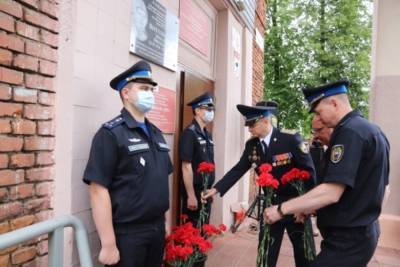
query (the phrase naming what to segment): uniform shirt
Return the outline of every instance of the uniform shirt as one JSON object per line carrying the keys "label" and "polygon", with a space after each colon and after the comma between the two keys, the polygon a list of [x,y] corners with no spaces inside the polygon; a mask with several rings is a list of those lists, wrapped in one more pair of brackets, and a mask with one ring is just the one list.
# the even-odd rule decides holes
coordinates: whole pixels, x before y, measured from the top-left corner
{"label": "uniform shirt", "polygon": [[169,207],[169,195],[168,176],[173,170],[171,161],[168,153],[169,149],[160,130],[146,119],[146,124],[150,135],[147,136],[137,122],[124,107],[119,116],[103,125],[94,136],[88,162],[84,174],[83,181],[88,184],[95,182],[107,188],[111,198],[113,222],[117,232],[128,224],[141,224],[162,220]]}
{"label": "uniform shirt", "polygon": [[344,184],[346,187],[340,199],[336,204],[330,205],[318,211],[318,226],[322,228],[331,227],[350,227],[365,226],[375,221],[378,217],[381,211],[381,205],[384,194],[385,187],[388,183],[389,165],[389,144],[386,137],[380,128],[363,118],[358,111],[352,111],[345,116],[338,124],[335,128],[331,138],[330,145],[327,151],[325,172],[323,178],[323,183],[337,183]]}
{"label": "uniform shirt", "polygon": [[[184,130],[180,142],[180,149],[179,147],[181,161],[191,162],[193,173],[193,184],[195,190],[203,190],[203,180],[202,175],[197,173],[198,165],[202,162],[209,162],[214,163],[214,144],[211,135],[204,127],[203,132],[200,127],[196,120],[193,120],[191,124],[186,128]],[[209,178],[208,188],[213,184],[215,179],[215,175],[213,173]]]}
{"label": "uniform shirt", "polygon": [[[260,142],[264,141],[265,145],[268,146],[269,146],[271,138],[273,131],[273,127],[272,129],[268,135],[263,139],[260,139]],[[266,147],[265,149],[263,145],[262,147],[263,149],[263,153],[265,153],[265,151]]]}
{"label": "uniform shirt", "polygon": [[[214,186],[222,197],[248,170],[254,163],[257,167],[263,163],[268,163],[272,165],[272,169],[271,173],[276,179],[280,180],[283,175],[294,167],[311,172],[310,173],[311,177],[310,181],[306,184],[307,189],[311,188],[314,184],[315,174],[314,167],[310,156],[299,134],[286,133],[274,127],[269,146],[267,149],[267,153],[263,153],[262,145],[259,138],[252,138],[246,142],[245,149],[238,163]],[[288,184],[284,186],[280,184],[276,194],[277,199],[272,201],[279,203],[293,197],[298,196],[296,189],[291,185]]]}
{"label": "uniform shirt", "polygon": [[316,172],[316,183],[319,184],[321,183],[321,179],[325,164],[325,153],[323,145],[317,142],[313,142],[310,147],[310,154],[313,161]]}

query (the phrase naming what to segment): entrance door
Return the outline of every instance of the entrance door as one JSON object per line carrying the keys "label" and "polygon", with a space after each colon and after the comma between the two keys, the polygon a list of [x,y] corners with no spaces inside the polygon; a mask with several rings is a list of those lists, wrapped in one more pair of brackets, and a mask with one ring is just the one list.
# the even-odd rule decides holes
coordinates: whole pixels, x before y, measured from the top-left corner
{"label": "entrance door", "polygon": [[[179,154],[179,142],[183,129],[189,125],[193,119],[193,115],[191,107],[186,104],[198,96],[206,92],[214,93],[214,82],[210,80],[204,79],[191,73],[182,70],[178,78],[177,87],[177,95],[179,96],[178,121],[177,129],[175,137],[174,162],[175,169],[174,173],[173,194],[173,206],[172,215],[175,220],[173,223],[178,224],[181,211],[181,186],[182,176],[180,159]],[[212,133],[212,122],[206,127]]]}

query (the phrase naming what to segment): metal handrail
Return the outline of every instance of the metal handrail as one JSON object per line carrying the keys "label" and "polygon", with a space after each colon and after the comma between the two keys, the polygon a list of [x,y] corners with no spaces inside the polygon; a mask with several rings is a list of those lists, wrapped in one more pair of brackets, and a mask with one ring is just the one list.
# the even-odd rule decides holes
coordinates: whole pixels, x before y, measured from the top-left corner
{"label": "metal handrail", "polygon": [[72,215],[64,215],[59,217],[38,223],[10,232],[0,235],[0,250],[19,244],[45,234],[49,234],[49,249],[48,251],[49,267],[58,267],[63,266],[63,245],[64,227],[72,227],[75,231],[75,237],[78,250],[80,263],[82,267],[93,267],[89,244],[86,230],[82,222]]}

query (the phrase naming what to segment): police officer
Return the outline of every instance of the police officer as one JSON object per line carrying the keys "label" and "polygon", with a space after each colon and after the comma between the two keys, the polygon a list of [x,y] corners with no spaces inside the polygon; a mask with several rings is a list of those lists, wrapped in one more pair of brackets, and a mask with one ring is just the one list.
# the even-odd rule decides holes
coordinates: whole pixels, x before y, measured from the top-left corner
{"label": "police officer", "polygon": [[[310,147],[310,152],[316,171],[316,177],[321,178],[324,167],[325,159],[325,152],[329,144],[330,137],[333,131],[333,128],[326,127],[322,122],[318,116],[314,116],[312,120],[312,141]],[[319,179],[316,180],[319,181]]]}
{"label": "police officer", "polygon": [[[218,193],[222,196],[253,166],[269,162],[272,166],[272,174],[276,179],[280,180],[283,174],[295,167],[300,169],[309,171],[312,177],[306,188],[312,188],[315,174],[312,161],[305,144],[302,140],[299,134],[290,131],[277,129],[271,125],[270,114],[274,113],[276,107],[269,106],[264,102],[260,102],[255,106],[237,105],[238,110],[245,118],[245,125],[249,127],[249,131],[253,137],[246,142],[244,151],[238,163],[202,197],[206,199]],[[272,225],[270,230],[272,242],[269,249],[267,257],[268,266],[276,266],[280,248],[284,232],[286,230],[293,245],[296,266],[308,266],[309,262],[305,258],[303,240],[304,228],[303,224],[295,223],[295,217],[291,216],[276,224]],[[273,199],[273,204],[278,204],[299,195],[296,190],[292,185],[280,185]],[[262,237],[262,231],[260,231],[260,240]],[[259,225],[263,226],[262,219]]]}
{"label": "police officer", "polygon": [[324,148],[327,148],[329,144],[330,138],[333,131],[333,128],[327,127],[323,124],[319,116],[314,116],[312,120],[311,128],[312,128],[313,141],[320,143]]}
{"label": "police officer", "polygon": [[146,114],[154,105],[154,88],[157,84],[152,78],[150,65],[144,61],[139,61],[130,68],[117,76],[110,82],[110,86],[119,93],[123,103],[123,108],[120,115],[102,125],[93,138],[89,159],[84,174],[83,181],[90,185],[90,194],[93,217],[101,242],[101,249],[99,255],[99,260],[101,264],[123,267],[161,267],[164,249],[165,229],[165,213],[169,207],[168,175],[172,172],[172,165],[168,152],[169,150],[161,131],[146,118]]}
{"label": "police officer", "polygon": [[[187,126],[184,130],[180,142],[180,158],[182,162],[183,185],[184,183],[182,198],[182,213],[188,215],[190,221],[197,227],[199,216],[199,212],[201,205],[201,192],[203,189],[203,180],[202,175],[196,172],[198,165],[202,162],[209,162],[214,163],[214,146],[211,134],[206,130],[206,125],[212,122],[214,117],[214,105],[212,96],[208,93],[204,93],[191,101],[186,105],[191,106],[194,117],[192,123]],[[209,178],[207,187],[210,188],[214,182],[215,177],[213,173]],[[208,214],[210,211],[211,205],[208,202],[207,207]]]}
{"label": "police officer", "polygon": [[385,187],[388,183],[389,165],[389,143],[380,128],[364,119],[359,112],[352,110],[347,94],[349,83],[345,79],[318,87],[303,89],[303,93],[310,105],[311,109],[326,127],[334,127],[327,153],[326,164],[322,183],[306,194],[265,210],[264,214],[268,223],[273,223],[280,220],[283,215],[298,213],[307,213],[313,210],[318,210],[317,216],[318,226],[322,235],[321,251],[311,266],[348,266],[357,267],[366,266],[373,255],[378,242],[379,229],[377,220],[380,214]]}
{"label": "police officer", "polygon": [[[182,214],[188,215],[188,219],[196,227],[200,224],[209,223],[209,215],[211,211],[211,201],[205,202],[208,216],[205,221],[199,222],[199,218],[201,206],[201,193],[203,189],[203,176],[197,172],[198,165],[202,162],[207,162],[214,163],[214,145],[211,134],[207,131],[206,126],[213,121],[214,115],[214,104],[213,99],[210,93],[205,93],[190,101],[187,105],[191,107],[193,112],[194,117],[192,123],[187,126],[184,130],[181,137],[179,151],[182,164],[182,173],[183,177],[182,185],[183,189],[182,196]],[[214,172],[208,178],[207,188],[211,187],[215,179]],[[204,266],[204,262],[198,262],[193,266]]]}

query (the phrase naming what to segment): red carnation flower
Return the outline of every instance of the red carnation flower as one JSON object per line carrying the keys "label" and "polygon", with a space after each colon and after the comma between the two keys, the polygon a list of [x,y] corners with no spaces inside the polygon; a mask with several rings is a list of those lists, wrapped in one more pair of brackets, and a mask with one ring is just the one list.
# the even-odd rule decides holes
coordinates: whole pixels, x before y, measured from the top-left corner
{"label": "red carnation flower", "polygon": [[227,230],[227,229],[226,225],[222,224],[220,224],[219,227],[219,229],[223,232]]}
{"label": "red carnation flower", "polygon": [[277,189],[279,185],[279,184],[278,180],[274,179],[274,178],[270,173],[264,172],[262,173],[261,173],[256,181],[259,186],[264,187],[271,187]]}
{"label": "red carnation flower", "polygon": [[272,169],[272,168],[271,164],[267,163],[264,163],[260,165],[259,169],[260,173],[266,172],[270,172]]}
{"label": "red carnation flower", "polygon": [[198,173],[211,173],[215,171],[215,165],[213,163],[207,162],[202,162],[198,165],[197,172]]}
{"label": "red carnation flower", "polygon": [[235,220],[238,222],[242,221],[242,219],[243,221],[245,217],[245,213],[244,210],[241,210],[235,213]]}
{"label": "red carnation flower", "polygon": [[291,182],[293,178],[292,174],[289,172],[286,173],[282,176],[281,181],[282,185],[285,185]]}
{"label": "red carnation flower", "polygon": [[302,170],[301,172],[300,170],[299,176],[300,180],[305,181],[309,180],[310,178],[310,173],[308,171]]}
{"label": "red carnation flower", "polygon": [[218,234],[220,232],[219,229],[217,229],[214,225],[208,224],[204,224],[202,227],[202,228],[204,232],[207,236],[211,236],[215,234]]}

